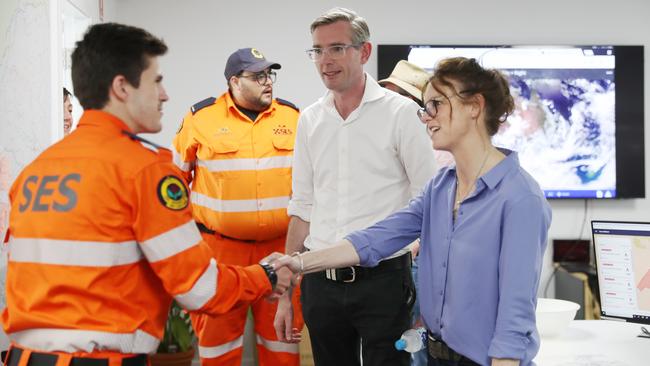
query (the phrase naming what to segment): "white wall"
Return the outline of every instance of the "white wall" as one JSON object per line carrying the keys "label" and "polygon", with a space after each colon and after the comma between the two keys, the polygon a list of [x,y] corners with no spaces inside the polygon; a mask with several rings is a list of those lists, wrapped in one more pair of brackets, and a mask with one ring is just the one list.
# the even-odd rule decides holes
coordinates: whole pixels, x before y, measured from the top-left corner
{"label": "white wall", "polygon": [[[63,134],[63,123],[62,82],[63,78],[61,13],[64,0],[1,0],[0,5],[0,115],[2,119],[0,123],[0,241],[4,238],[9,213],[8,191],[11,184],[20,170],[53,142],[59,139]],[[0,256],[0,308],[4,308],[4,271],[6,263],[4,244]],[[95,16],[93,20],[98,21],[97,0],[70,0]],[[0,349],[6,349],[7,339],[0,330]],[[108,4],[105,14],[114,14],[114,4]]]}
{"label": "white wall", "polygon": [[[0,123],[0,243],[3,239],[8,224],[9,202],[7,197],[10,185],[22,164],[34,158],[36,154],[50,142],[49,122],[52,112],[51,103],[41,103],[52,98],[53,90],[50,57],[51,53],[50,40],[51,8],[46,0],[32,1],[13,0],[0,2],[0,115],[2,119]],[[6,272],[6,245],[0,245],[0,309],[5,307],[4,281]],[[6,349],[9,343],[7,337],[0,330],[0,350]],[[41,125],[38,121],[47,121]]]}
{"label": "white wall", "polygon": [[104,21],[109,21],[113,19],[114,5],[114,1],[108,0],[103,1],[104,5],[103,14],[100,14],[100,8],[99,6],[100,0],[58,0],[61,1],[66,1],[74,6],[85,15],[89,17],[93,20],[93,23],[98,23]]}
{"label": "white wall", "polygon": [[[275,95],[289,100],[304,108],[324,93],[324,88],[304,50],[312,44],[308,26],[315,17],[333,6],[349,6],[367,19],[374,44],[416,43],[455,44],[590,44],[646,45],[646,56],[650,50],[650,2],[639,0],[616,2],[601,0],[550,0],[535,3],[517,0],[483,1],[478,0],[460,1],[425,1],[405,0],[394,2],[373,0],[341,1],[222,1],[196,0],[180,2],[171,0],[116,0],[116,20],[143,27],[164,38],[171,50],[162,61],[165,84],[171,99],[165,107],[164,129],[161,134],[148,137],[164,145],[169,145],[179,122],[192,104],[208,96],[217,96],[225,90],[223,71],[228,55],[239,47],[257,47],[270,59],[282,63],[275,91]],[[589,222],[581,234],[579,229],[583,219],[584,200],[552,202],[554,217],[549,236],[553,238],[590,238]],[[650,199],[639,200],[589,201],[587,219],[650,220]],[[650,109],[649,65],[646,57],[645,97],[646,115]],[[373,55],[365,70],[376,76],[376,59]],[[650,144],[650,128],[645,127],[646,144]],[[646,172],[650,172],[650,159],[646,158]],[[546,276],[549,272],[550,262],[547,257]]]}

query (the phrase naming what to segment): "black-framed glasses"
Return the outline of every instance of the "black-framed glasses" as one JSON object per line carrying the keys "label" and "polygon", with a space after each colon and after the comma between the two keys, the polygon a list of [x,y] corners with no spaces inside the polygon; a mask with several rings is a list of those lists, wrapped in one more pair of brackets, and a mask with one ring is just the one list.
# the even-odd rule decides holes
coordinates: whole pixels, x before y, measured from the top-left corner
{"label": "black-framed glasses", "polygon": [[[439,99],[432,99],[425,102],[424,107],[417,109],[417,114],[421,121],[423,121],[427,118],[435,118],[438,112],[438,107],[443,104],[443,100]],[[472,93],[476,91],[472,89],[464,90],[450,96],[444,96],[448,101],[452,98],[458,96],[461,94]]]}
{"label": "black-framed glasses", "polygon": [[259,85],[266,85],[270,79],[271,84],[275,83],[277,78],[277,73],[273,71],[269,71],[271,72],[261,72],[250,75],[239,75],[239,77],[246,78],[254,80],[256,80]]}
{"label": "black-framed glasses", "polygon": [[319,47],[308,49],[305,51],[308,57],[313,61],[317,61],[321,59],[325,55],[329,56],[332,59],[339,59],[345,56],[346,52],[348,48],[356,48],[360,47],[364,43],[360,43],[356,44],[347,44],[335,45],[327,47],[321,48]]}
{"label": "black-framed glasses", "polygon": [[417,110],[417,114],[420,119],[420,120],[424,120],[428,115],[428,118],[433,118],[437,115],[438,111],[438,106],[443,103],[442,102],[441,100],[432,99],[426,102],[425,101],[424,107],[420,108]]}

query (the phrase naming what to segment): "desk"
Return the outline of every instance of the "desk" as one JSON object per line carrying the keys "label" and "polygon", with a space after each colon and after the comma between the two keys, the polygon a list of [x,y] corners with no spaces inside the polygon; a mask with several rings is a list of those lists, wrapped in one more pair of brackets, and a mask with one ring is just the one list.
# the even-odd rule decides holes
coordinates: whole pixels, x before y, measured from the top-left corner
{"label": "desk", "polygon": [[601,320],[574,320],[564,334],[555,338],[542,338],[540,350],[534,361],[539,366],[645,366],[650,365],[650,338],[640,338],[636,336],[641,333],[640,324]]}

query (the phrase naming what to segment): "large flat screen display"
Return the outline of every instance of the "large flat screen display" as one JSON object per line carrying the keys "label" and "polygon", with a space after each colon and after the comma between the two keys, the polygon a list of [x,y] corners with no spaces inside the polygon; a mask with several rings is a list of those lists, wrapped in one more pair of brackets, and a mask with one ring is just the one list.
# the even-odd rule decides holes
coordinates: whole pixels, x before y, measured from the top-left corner
{"label": "large flat screen display", "polygon": [[443,46],[421,45],[380,45],[378,50],[379,78],[387,77],[397,60],[404,59],[431,71],[442,58],[461,56],[475,58],[483,67],[500,69],[509,79],[511,92],[515,100],[516,109],[493,138],[493,144],[519,152],[520,163],[538,182],[548,198],[620,198],[645,196],[643,130],[643,46]]}

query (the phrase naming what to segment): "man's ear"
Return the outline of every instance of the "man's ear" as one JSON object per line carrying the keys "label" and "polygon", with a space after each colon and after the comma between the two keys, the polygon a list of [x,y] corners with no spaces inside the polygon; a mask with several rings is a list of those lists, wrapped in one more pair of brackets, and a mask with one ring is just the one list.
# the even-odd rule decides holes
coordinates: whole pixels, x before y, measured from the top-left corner
{"label": "man's ear", "polygon": [[360,46],[361,60],[361,64],[366,64],[372,52],[372,46],[371,42],[367,41]]}
{"label": "man's ear", "polygon": [[126,100],[129,94],[129,88],[131,86],[123,75],[116,75],[113,79],[110,88],[110,94],[114,96],[117,99],[122,102]]}
{"label": "man's ear", "polygon": [[228,82],[231,89],[239,91],[240,87],[240,81],[238,77],[234,75],[232,76],[231,76]]}

